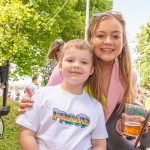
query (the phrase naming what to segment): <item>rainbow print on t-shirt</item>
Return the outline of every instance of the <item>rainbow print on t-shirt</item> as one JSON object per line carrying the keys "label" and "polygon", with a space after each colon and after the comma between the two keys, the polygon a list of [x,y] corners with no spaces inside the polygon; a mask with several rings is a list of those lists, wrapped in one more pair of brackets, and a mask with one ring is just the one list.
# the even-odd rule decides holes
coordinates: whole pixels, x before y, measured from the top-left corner
{"label": "rainbow print on t-shirt", "polygon": [[86,115],[82,114],[75,115],[70,113],[71,114],[68,114],[64,111],[60,111],[59,109],[55,108],[53,110],[53,115],[52,119],[55,120],[59,119],[59,123],[63,124],[64,123],[67,125],[74,125],[78,127],[79,126],[82,128],[84,128],[88,126],[90,122],[89,116],[88,118]]}

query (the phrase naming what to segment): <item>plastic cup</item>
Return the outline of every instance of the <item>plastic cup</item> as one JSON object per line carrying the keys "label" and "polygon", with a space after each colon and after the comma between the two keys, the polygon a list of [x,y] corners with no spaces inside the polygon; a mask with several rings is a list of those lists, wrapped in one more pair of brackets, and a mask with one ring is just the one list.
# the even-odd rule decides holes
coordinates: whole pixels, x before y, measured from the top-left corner
{"label": "plastic cup", "polygon": [[142,117],[146,116],[145,115],[145,111],[146,112],[144,107],[142,106],[137,105],[133,104],[125,104],[125,118],[124,122],[123,133],[128,136],[138,137],[139,134],[141,130],[142,126],[142,121],[141,123]]}

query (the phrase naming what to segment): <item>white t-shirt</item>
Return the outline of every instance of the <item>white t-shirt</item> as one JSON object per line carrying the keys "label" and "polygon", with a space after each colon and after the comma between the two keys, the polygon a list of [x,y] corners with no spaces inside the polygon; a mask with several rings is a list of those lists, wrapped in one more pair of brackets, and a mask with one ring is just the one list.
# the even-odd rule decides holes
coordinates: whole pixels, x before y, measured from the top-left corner
{"label": "white t-shirt", "polygon": [[90,150],[92,146],[91,143],[91,139],[106,139],[108,136],[105,125],[103,110],[101,104],[97,101],[89,96],[84,90],[81,95],[77,95],[71,94],[65,92],[61,89],[60,85],[55,85],[57,86],[46,87],[39,89],[33,96],[34,103],[32,108],[28,108],[28,111],[24,114],[19,116],[19,117],[16,121],[16,123],[21,125],[34,131],[37,132],[36,136],[38,145],[40,150],[68,150],[66,149],[73,150]]}

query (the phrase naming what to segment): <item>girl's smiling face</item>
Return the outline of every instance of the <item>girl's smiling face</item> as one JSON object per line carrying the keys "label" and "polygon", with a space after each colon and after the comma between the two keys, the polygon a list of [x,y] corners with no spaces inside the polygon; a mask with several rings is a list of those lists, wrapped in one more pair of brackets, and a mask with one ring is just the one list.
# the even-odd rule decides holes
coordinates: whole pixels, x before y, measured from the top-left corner
{"label": "girl's smiling face", "polygon": [[120,55],[121,52],[123,47],[123,29],[121,23],[113,17],[109,17],[107,18],[106,18],[102,21],[101,21],[97,27],[93,37],[92,40],[92,42],[94,50],[95,55],[102,61],[105,62],[111,62]]}

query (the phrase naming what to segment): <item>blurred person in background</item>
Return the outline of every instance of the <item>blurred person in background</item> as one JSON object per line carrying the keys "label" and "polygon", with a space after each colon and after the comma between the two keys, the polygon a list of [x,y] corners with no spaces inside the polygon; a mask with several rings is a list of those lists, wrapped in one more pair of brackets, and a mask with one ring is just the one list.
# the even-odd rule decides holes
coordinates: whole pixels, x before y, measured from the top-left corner
{"label": "blurred person in background", "polygon": [[46,85],[55,67],[59,61],[60,59],[61,52],[62,46],[63,46],[65,42],[61,39],[56,39],[51,45],[47,54],[47,56],[46,56],[44,65],[42,69],[43,75],[43,79],[44,85]]}
{"label": "blurred person in background", "polygon": [[33,76],[32,78],[32,82],[25,87],[25,92],[26,90],[25,97],[30,97],[30,93],[29,92],[35,93],[38,88],[37,86],[38,84],[38,77],[37,76]]}

